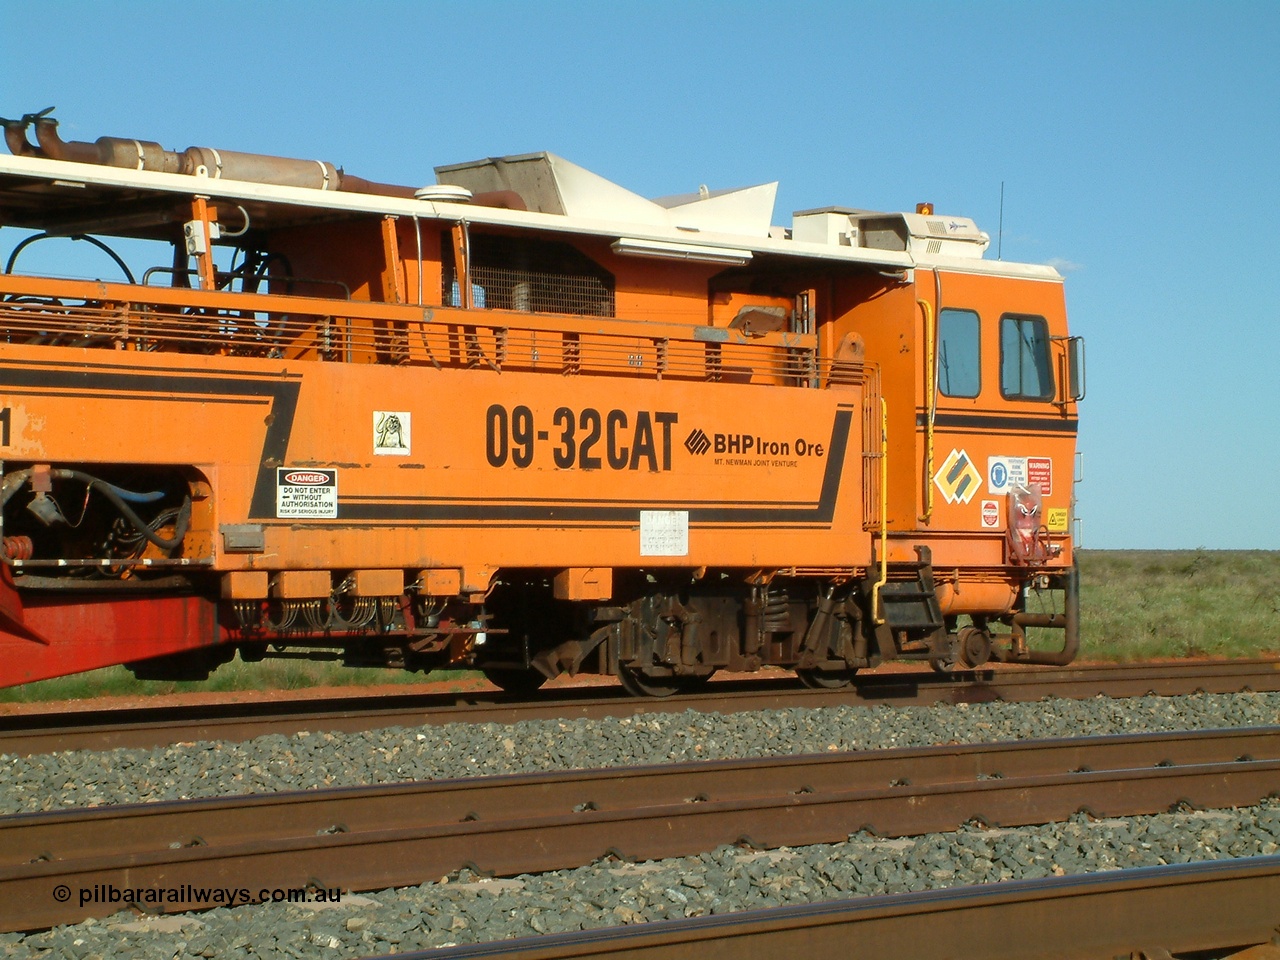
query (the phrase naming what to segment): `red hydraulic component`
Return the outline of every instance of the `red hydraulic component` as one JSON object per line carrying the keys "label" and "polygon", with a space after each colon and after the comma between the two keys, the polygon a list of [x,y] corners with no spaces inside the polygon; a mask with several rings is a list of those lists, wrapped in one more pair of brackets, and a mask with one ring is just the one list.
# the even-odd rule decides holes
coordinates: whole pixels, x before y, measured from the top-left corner
{"label": "red hydraulic component", "polygon": [[0,549],[0,553],[5,561],[24,560],[30,560],[34,553],[34,545],[30,537],[22,536],[13,536],[11,537],[4,537]]}

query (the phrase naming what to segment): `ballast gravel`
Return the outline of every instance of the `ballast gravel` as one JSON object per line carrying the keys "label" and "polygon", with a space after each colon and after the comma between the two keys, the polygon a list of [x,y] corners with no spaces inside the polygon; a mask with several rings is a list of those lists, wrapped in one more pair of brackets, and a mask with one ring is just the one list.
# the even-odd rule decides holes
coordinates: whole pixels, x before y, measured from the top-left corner
{"label": "ballast gravel", "polygon": [[417,887],[343,896],[338,904],[274,904],[225,908],[168,917],[138,917],[128,912],[32,935],[0,935],[0,956],[17,960],[52,957],[80,960],[169,960],[198,957],[273,960],[374,956],[469,943],[883,894],[903,893],[971,884],[1270,854],[1280,851],[1280,801],[1272,800],[1257,806],[1225,811],[1182,812],[1117,820],[1093,820],[1082,814],[1060,824],[1012,829],[990,829],[974,823],[952,832],[889,840],[859,833],[840,843],[755,852],[726,845],[701,856],[633,864],[607,861],[574,870],[490,881],[466,871]]}
{"label": "ballast gravel", "polygon": [[[895,840],[859,833],[844,842],[762,852],[726,846],[701,856],[638,864],[607,861],[575,870],[509,879],[486,879],[464,872],[413,888],[343,895],[338,903],[266,904],[155,918],[126,913],[30,935],[0,934],[0,958],[68,957],[74,960],[142,960],[146,958],[332,958],[389,954],[449,945],[878,894],[1200,860],[1266,855],[1280,851],[1280,799],[1253,807],[1222,811],[1187,811],[1121,820],[1093,820],[1083,814],[1056,825],[994,830],[975,823],[950,833]],[[7,813],[128,802],[548,770],[1037,738],[1280,724],[1280,694],[1262,693],[949,706],[794,709],[744,714],[657,714],[601,720],[526,721],[511,726],[457,724],[425,728],[265,737],[246,743],[191,743],[160,749],[0,757],[0,809]]]}
{"label": "ballast gravel", "polygon": [[393,728],[357,733],[320,733],[266,736],[247,742],[195,742],[162,748],[66,752],[28,757],[0,756],[0,814],[110,804],[542,771],[963,743],[1280,724],[1280,692],[1122,699],[1048,700],[1035,703],[962,704],[957,706],[800,708],[728,714],[686,712],[614,718],[524,721],[511,725],[461,723],[419,728]]}

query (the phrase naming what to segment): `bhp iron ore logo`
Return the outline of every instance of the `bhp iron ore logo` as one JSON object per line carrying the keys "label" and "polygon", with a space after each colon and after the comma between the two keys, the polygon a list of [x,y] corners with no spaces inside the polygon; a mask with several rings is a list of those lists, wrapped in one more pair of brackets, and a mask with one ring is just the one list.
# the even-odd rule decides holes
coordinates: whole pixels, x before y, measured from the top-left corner
{"label": "bhp iron ore logo", "polygon": [[708,452],[711,446],[711,442],[705,433],[699,428],[695,428],[688,437],[684,444],[685,448],[691,453],[697,455],[703,455]]}

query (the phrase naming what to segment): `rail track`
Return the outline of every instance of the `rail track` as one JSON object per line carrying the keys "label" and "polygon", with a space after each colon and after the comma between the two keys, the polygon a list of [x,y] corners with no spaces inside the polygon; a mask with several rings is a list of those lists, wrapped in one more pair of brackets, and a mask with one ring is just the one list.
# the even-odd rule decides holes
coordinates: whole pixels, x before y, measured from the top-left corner
{"label": "rail track", "polygon": [[103,750],[124,747],[154,747],[197,740],[247,740],[258,736],[324,730],[351,732],[393,726],[416,726],[458,722],[513,723],[522,720],[557,718],[596,718],[688,710],[725,713],[781,708],[887,704],[896,705],[1004,701],[1036,701],[1047,697],[1084,698],[1280,690],[1280,659],[1260,659],[1137,664],[1105,664],[1056,669],[1014,669],[971,671],[942,675],[931,672],[866,674],[850,687],[838,690],[810,690],[799,687],[793,679],[711,683],[701,694],[650,700],[629,699],[619,688],[597,687],[544,691],[524,700],[500,694],[450,694],[336,695],[319,702],[316,698],[197,705],[168,705],[0,716],[0,753],[26,755],[66,750]]}
{"label": "rail track", "polygon": [[[863,827],[888,837],[949,830],[976,817],[999,827],[1049,822],[1085,809],[1101,817],[1163,812],[1178,803],[1205,808],[1257,803],[1280,786],[1280,727],[1233,730],[940,747],[503,777],[134,805],[0,817],[0,926],[7,930],[34,929],[114,913],[120,904],[59,901],[53,891],[92,889],[101,885],[135,888],[242,887],[247,876],[259,889],[313,887],[365,890],[416,884],[462,867],[505,876],[584,865],[604,856],[643,860],[693,854],[734,843],[771,847],[840,841]],[[169,912],[200,904],[179,896],[163,904]]]}
{"label": "rail track", "polygon": [[397,954],[397,960],[460,960],[483,957],[492,960],[681,960],[764,960],[800,956],[816,960],[844,960],[852,955],[871,957],[946,957],[958,960],[1093,960],[1102,957],[1160,960],[1207,950],[1220,957],[1229,952],[1241,960],[1275,960],[1280,950],[1274,943],[1280,899],[1280,857],[1189,864],[849,900],[565,934]]}

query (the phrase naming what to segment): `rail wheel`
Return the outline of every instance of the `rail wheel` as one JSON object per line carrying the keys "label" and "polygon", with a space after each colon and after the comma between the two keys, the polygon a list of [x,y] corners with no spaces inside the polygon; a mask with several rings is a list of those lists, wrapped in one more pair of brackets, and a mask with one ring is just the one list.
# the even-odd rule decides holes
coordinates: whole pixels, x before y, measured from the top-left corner
{"label": "rail wheel", "polygon": [[960,663],[964,666],[970,668],[982,667],[990,658],[992,650],[991,637],[986,631],[977,627],[970,626],[961,629],[958,636],[958,652]]}
{"label": "rail wheel", "polygon": [[804,686],[813,689],[837,689],[850,685],[857,669],[833,670],[811,669],[797,668],[796,673]]}
{"label": "rail wheel", "polygon": [[501,669],[483,669],[486,679],[505,692],[520,695],[533,693],[543,685],[547,679],[543,674],[535,670]]}
{"label": "rail wheel", "polygon": [[617,676],[624,689],[635,697],[666,697],[674,695],[682,688],[682,678],[674,677],[651,678],[639,670],[620,663],[617,668]]}

